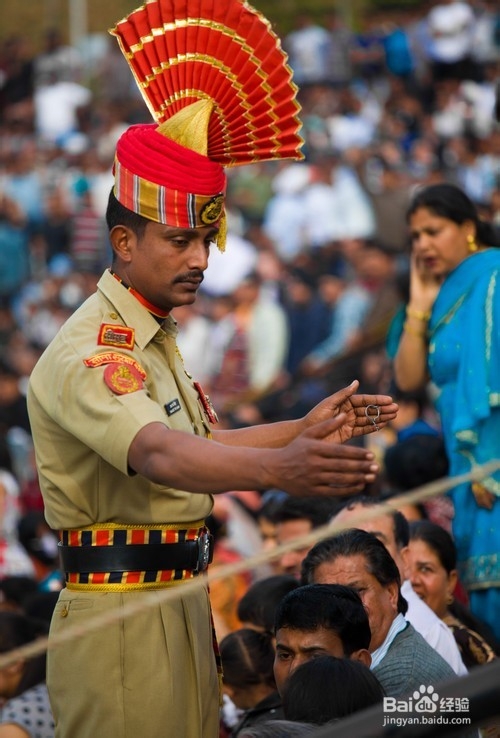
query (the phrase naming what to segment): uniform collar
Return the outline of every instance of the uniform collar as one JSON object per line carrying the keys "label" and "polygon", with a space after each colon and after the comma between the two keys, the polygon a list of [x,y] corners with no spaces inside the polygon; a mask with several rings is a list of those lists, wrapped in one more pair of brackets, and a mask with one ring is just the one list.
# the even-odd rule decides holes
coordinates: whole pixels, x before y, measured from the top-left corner
{"label": "uniform collar", "polygon": [[162,335],[166,333],[170,335],[177,335],[176,321],[169,315],[161,326],[150,312],[111,274],[110,270],[106,270],[101,277],[97,285],[98,290],[112,303],[114,310],[108,317],[112,319],[123,321],[125,325],[134,329],[135,333],[135,341],[140,349],[144,349],[147,344],[158,334]]}

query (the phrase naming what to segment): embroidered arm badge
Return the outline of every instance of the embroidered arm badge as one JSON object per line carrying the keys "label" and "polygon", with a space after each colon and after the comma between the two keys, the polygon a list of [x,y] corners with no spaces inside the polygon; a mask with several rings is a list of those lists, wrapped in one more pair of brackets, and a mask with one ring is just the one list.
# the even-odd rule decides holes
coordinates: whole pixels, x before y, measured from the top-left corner
{"label": "embroidered arm badge", "polygon": [[144,387],[144,380],[146,377],[146,373],[139,363],[131,357],[115,352],[105,352],[88,358],[84,360],[85,367],[94,368],[105,365],[106,366],[103,376],[105,384],[116,394],[125,394],[137,391]]}

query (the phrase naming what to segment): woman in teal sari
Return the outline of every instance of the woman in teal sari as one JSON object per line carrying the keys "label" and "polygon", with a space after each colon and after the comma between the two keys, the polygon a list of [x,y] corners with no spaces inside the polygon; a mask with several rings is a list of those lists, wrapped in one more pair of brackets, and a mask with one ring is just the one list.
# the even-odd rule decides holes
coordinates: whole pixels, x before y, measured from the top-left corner
{"label": "woman in teal sari", "polygon": [[[402,390],[412,390],[425,384],[430,378],[436,389],[436,406],[440,416],[452,476],[468,472],[476,466],[500,459],[500,252],[498,234],[490,225],[480,220],[473,204],[461,190],[450,184],[438,184],[419,190],[411,204],[408,216],[412,245],[410,292],[402,334],[394,360],[395,380]],[[458,554],[460,577],[469,594],[471,610],[491,627],[500,640],[500,470],[496,470],[477,483],[462,483],[450,491],[455,511],[453,532]]]}

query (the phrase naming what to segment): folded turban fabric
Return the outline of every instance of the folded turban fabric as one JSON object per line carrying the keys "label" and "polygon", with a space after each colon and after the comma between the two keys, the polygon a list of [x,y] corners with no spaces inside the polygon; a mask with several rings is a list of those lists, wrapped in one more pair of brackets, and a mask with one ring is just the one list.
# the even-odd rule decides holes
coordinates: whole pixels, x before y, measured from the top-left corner
{"label": "folded turban fabric", "polygon": [[159,132],[156,124],[133,125],[122,135],[117,144],[115,163],[115,195],[122,205],[148,219],[174,227],[193,228],[218,224],[222,215],[226,180],[225,172],[221,165],[198,153],[177,143]]}

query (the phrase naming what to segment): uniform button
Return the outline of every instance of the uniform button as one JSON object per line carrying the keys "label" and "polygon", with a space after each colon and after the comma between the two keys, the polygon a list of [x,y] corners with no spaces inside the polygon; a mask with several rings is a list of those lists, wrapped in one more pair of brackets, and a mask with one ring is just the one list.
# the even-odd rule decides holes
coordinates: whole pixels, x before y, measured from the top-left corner
{"label": "uniform button", "polygon": [[61,611],[61,617],[67,617],[69,614],[69,610],[67,606],[64,606]]}
{"label": "uniform button", "polygon": [[118,315],[114,312],[110,313],[110,318],[116,320],[114,319],[118,319]]}

